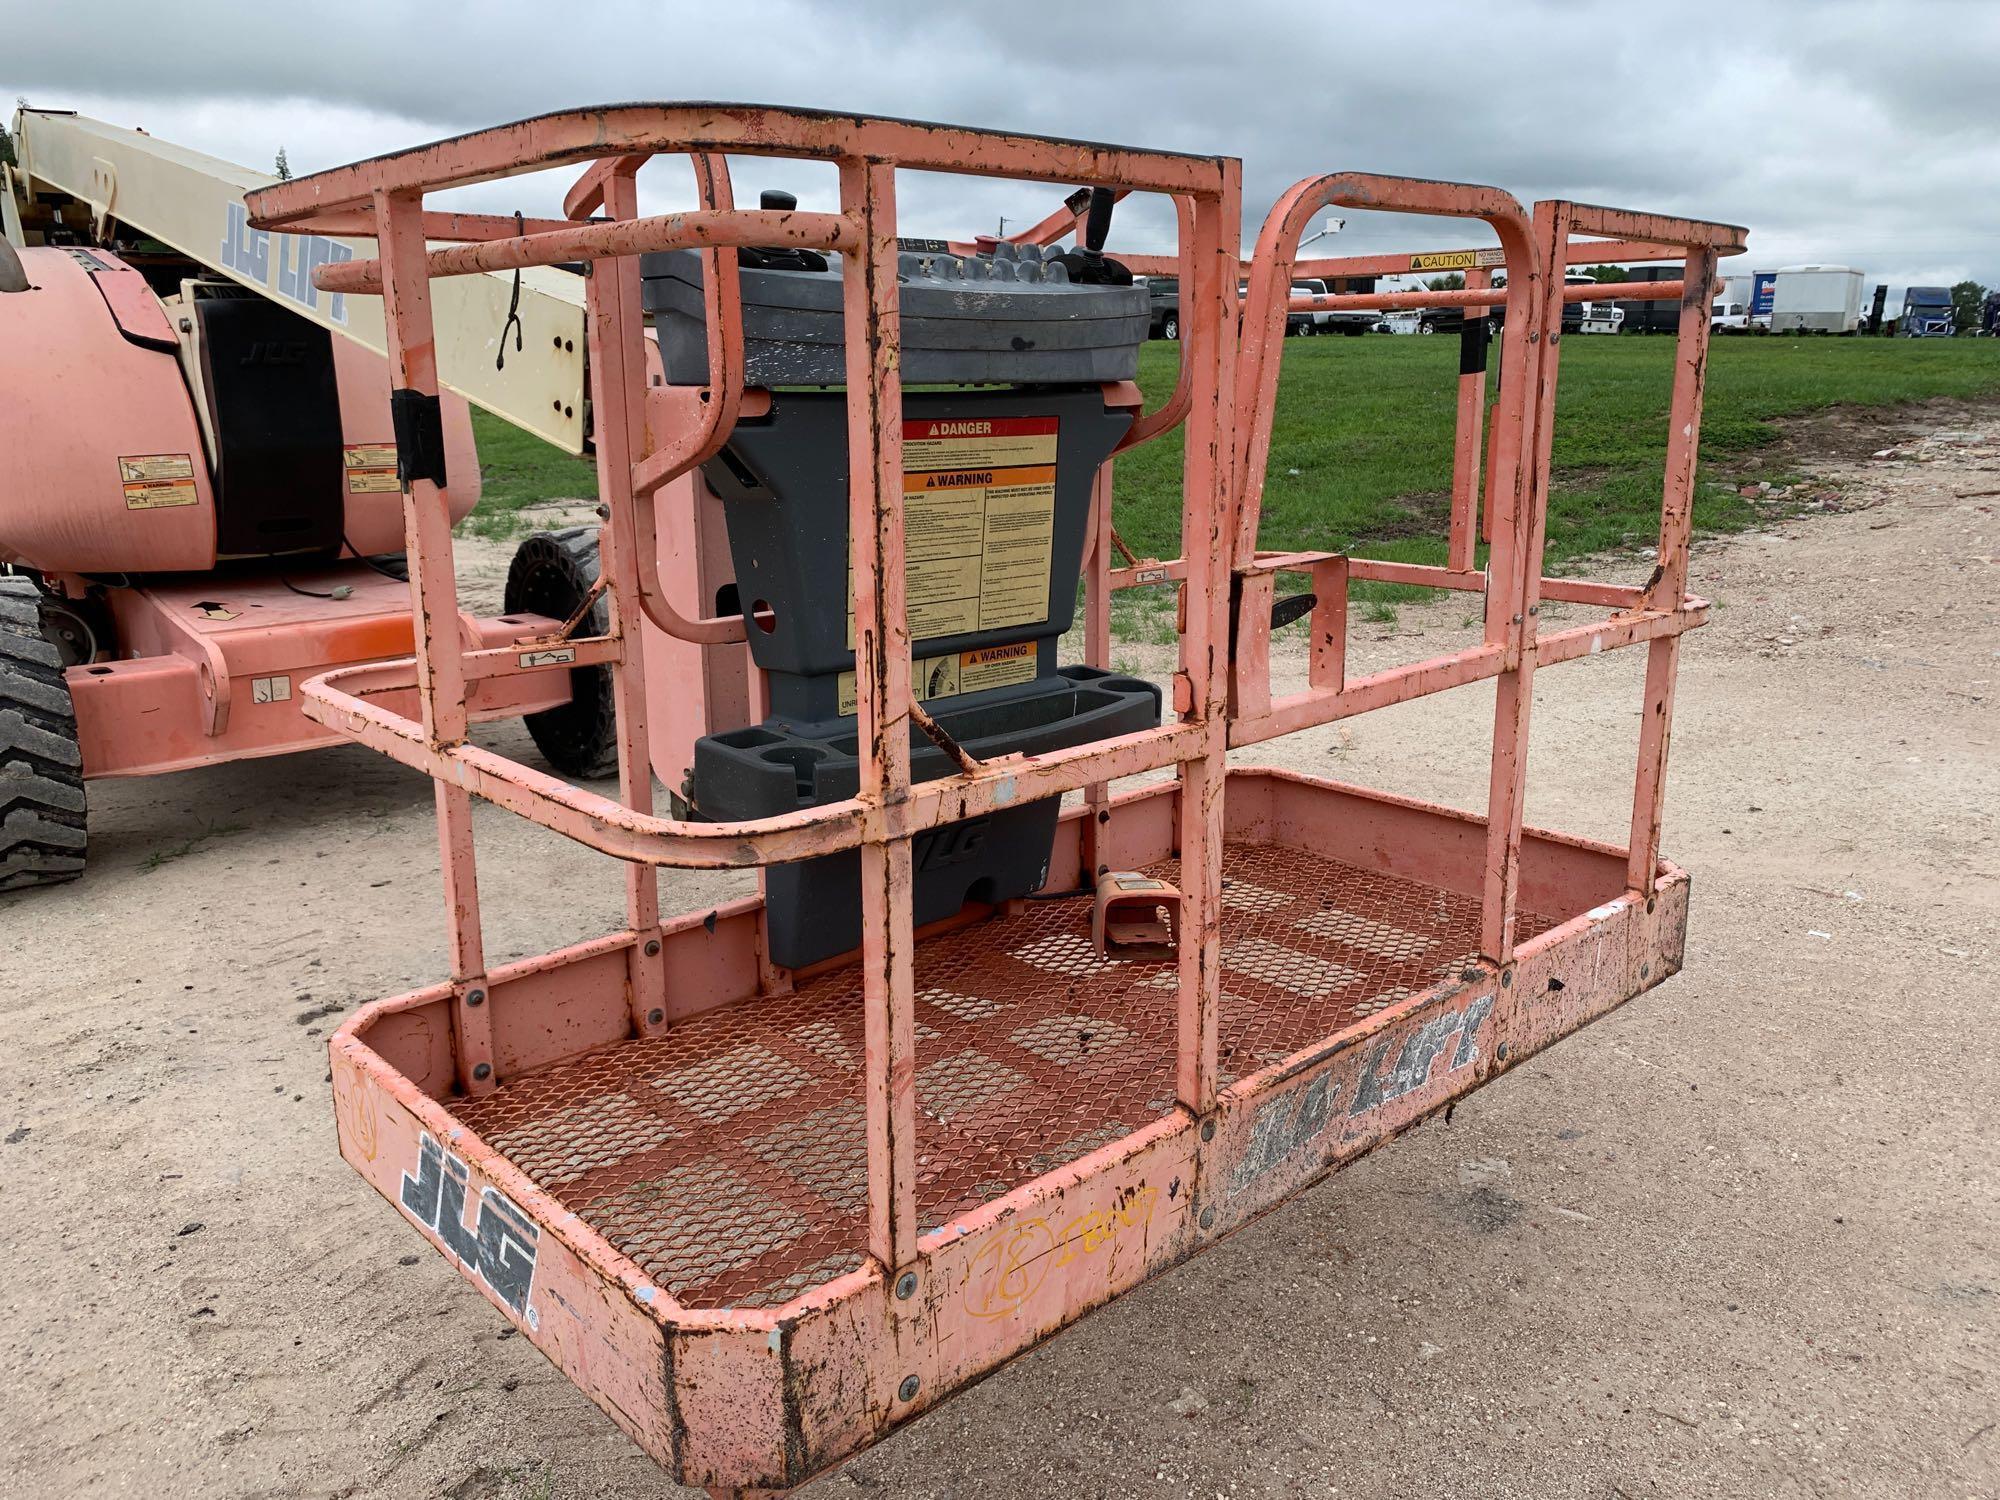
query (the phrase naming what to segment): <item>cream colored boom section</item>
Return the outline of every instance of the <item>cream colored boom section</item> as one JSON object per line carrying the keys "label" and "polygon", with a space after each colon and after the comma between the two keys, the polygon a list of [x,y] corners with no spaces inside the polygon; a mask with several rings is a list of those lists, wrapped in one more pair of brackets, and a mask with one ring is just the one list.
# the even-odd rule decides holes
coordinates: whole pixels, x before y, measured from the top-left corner
{"label": "cream colored boom section", "polygon": [[[386,350],[380,297],[326,294],[311,285],[320,264],[375,256],[374,241],[249,230],[242,197],[277,179],[131,130],[75,114],[25,109],[16,116],[17,191],[56,190],[89,205],[97,222],[119,222],[375,351]],[[582,452],[585,414],[583,293],[579,277],[551,267],[529,267],[521,273],[519,351],[507,323],[514,277],[500,273],[438,279],[431,283],[441,381],[476,405],[573,453]],[[504,367],[496,366],[505,329]]]}

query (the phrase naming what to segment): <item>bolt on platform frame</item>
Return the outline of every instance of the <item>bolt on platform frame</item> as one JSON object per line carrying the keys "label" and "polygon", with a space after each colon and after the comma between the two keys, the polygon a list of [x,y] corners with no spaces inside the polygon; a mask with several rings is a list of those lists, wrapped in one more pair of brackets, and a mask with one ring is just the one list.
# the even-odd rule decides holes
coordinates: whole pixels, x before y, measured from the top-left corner
{"label": "bolt on platform frame", "polygon": [[[1239,162],[803,110],[668,103],[556,113],[277,185],[252,196],[255,224],[299,231],[323,220],[376,236],[378,256],[322,269],[323,289],[383,297],[395,382],[417,402],[435,397],[430,279],[583,259],[611,627],[560,665],[609,664],[618,687],[620,796],[579,789],[468,742],[465,693],[500,662],[458,640],[444,495],[421,476],[407,486],[415,660],[335,670],[305,687],[309,714],[435,779],[451,944],[450,980],[361,1009],[331,1044],[342,1153],[676,1480],[732,1495],[793,1486],[1679,968],[1688,877],[1658,857],[1660,797],[1678,639],[1707,609],[1685,592],[1688,519],[1714,257],[1740,245],[1739,229],[1555,203],[1528,213],[1498,190],[1350,174],[1309,179],[1279,201],[1258,242],[1239,328]],[[1122,445],[1183,432],[1182,557],[1113,567],[1110,464],[1099,474],[1087,582],[1086,653],[1104,662],[1113,588],[1168,581],[1183,598],[1174,723],[1063,751],[962,761],[959,775],[911,784],[911,642],[905,595],[896,197],[898,170],[948,172],[1165,194],[1176,204],[1184,329],[1176,390]],[[860,790],[850,799],[754,822],[693,822],[652,812],[643,654],[649,630],[708,646],[742,641],[744,621],[684,611],[664,594],[655,510],[766,396],[746,389],[736,246],[838,250],[843,266]],[[1480,484],[1455,492],[1451,562],[1437,570],[1256,548],[1262,472],[1299,232],[1327,204],[1481,219],[1499,235],[1507,304],[1505,370]],[[1642,589],[1543,579],[1541,558],[1564,266],[1575,235],[1635,241],[1686,260],[1681,326],[1658,572]],[[1047,890],[1087,889],[1106,868],[1162,874],[1184,894],[1174,960],[1116,963],[1090,946],[1088,902],[1014,903],[920,931],[912,927],[912,839],[926,830],[1068,791],[1085,795],[1060,823]],[[1520,815],[1533,670],[1644,640],[1651,654],[1629,849],[1525,829]],[[1487,677],[1499,682],[1487,817],[1225,760],[1228,750]],[[490,970],[482,946],[469,803],[477,795],[624,862],[626,929]],[[864,937],[853,959],[792,973],[769,962],[759,896],[662,918],[656,868],[759,867],[858,848]],[[1376,578],[1485,593],[1482,641],[1454,655],[1353,679],[1344,670],[1348,579]],[[710,387],[647,386],[637,255],[681,246],[703,251]],[[562,226],[426,249],[426,193],[563,164],[583,166]],[[725,155],[823,159],[839,171],[836,213],[735,209]],[[1309,684],[1272,694],[1269,605],[1283,571],[1313,578]],[[657,154],[692,157],[702,205],[686,213],[640,215],[633,174]],[[1541,636],[1541,597],[1607,607],[1607,619]],[[1481,489],[1493,550],[1484,574],[1472,568]],[[1028,232],[1053,240],[1076,225],[1071,212]],[[1173,779],[1113,790],[1119,779],[1170,768]],[[415,687],[420,719],[381,701]]]}

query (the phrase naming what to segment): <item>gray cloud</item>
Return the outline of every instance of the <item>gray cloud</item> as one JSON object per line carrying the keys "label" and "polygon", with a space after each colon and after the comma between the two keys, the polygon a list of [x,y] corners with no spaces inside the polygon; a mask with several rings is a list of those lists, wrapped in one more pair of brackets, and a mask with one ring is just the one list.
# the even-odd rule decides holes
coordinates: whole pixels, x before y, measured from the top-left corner
{"label": "gray cloud", "polygon": [[[2000,5],[1767,2],[1693,14],[1577,0],[1305,9],[1252,0],[1210,9],[1116,2],[1074,7],[952,7],[909,1],[702,8],[608,0],[569,12],[520,0],[415,6],[356,0],[341,8],[186,4],[169,28],[134,0],[102,0],[84,13],[44,5],[12,18],[0,89],[48,106],[76,108],[250,165],[266,165],[281,144],[298,172],[549,109],[616,99],[727,98],[835,107],[1242,157],[1247,240],[1276,194],[1303,175],[1348,167],[1494,183],[1522,198],[1571,197],[1748,224],[1754,265],[1843,261],[1892,286],[2000,275],[2000,134],[1993,109],[2000,69]],[[903,188],[906,229],[954,234],[1038,216],[1054,204],[1052,189],[924,176]],[[1488,238],[1434,223],[1350,214],[1343,251],[1428,247]],[[831,203],[831,173],[816,164],[742,162],[739,187],[786,186],[814,206]],[[469,189],[464,198],[485,208],[549,210],[561,196],[561,178]],[[1115,242],[1158,249],[1172,230],[1162,205],[1128,203]],[[662,164],[649,172],[648,204],[684,201],[686,174]]]}

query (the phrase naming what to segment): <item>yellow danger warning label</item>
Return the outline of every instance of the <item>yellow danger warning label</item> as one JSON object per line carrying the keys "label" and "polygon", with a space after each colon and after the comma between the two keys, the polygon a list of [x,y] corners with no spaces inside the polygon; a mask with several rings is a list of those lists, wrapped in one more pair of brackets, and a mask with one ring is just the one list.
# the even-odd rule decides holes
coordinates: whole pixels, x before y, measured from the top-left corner
{"label": "yellow danger warning label", "polygon": [[1056,456],[1057,422],[1055,418],[995,418],[979,419],[913,421],[906,424],[904,436],[904,467],[906,474],[976,467],[1007,467],[1054,464]]}
{"label": "yellow danger warning label", "polygon": [[[1040,623],[1047,619],[1055,501],[1056,417],[912,421],[905,424],[905,531],[907,608],[911,637],[918,640]],[[847,646],[854,646],[851,576]]]}
{"label": "yellow danger warning label", "polygon": [[[913,698],[922,701],[1032,681],[1037,673],[1038,646],[1032,641],[979,649],[918,659],[912,662],[911,685]],[[849,714],[857,712],[856,673],[850,671],[841,673],[838,680],[838,713]]]}
{"label": "yellow danger warning label", "polygon": [[401,486],[397,471],[397,449],[395,444],[351,444],[345,446],[343,452],[347,493],[355,494],[400,492]]}

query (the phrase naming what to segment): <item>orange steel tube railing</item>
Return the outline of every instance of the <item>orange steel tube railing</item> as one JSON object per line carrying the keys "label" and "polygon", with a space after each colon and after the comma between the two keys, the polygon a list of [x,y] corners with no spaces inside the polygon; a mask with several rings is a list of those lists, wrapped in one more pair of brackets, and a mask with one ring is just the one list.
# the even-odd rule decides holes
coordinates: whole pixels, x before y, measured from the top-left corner
{"label": "orange steel tube railing", "polygon": [[[1710,286],[1717,256],[1741,247],[1738,229],[1560,203],[1523,207],[1492,188],[1346,173],[1308,179],[1284,194],[1263,225],[1239,314],[1240,167],[1238,162],[814,112],[728,106],[628,106],[545,116],[259,190],[250,201],[258,228],[374,233],[378,257],[321,270],[322,287],[383,294],[395,386],[437,395],[429,279],[586,257],[590,364],[611,627],[576,644],[579,658],[612,668],[618,717],[619,797],[582,790],[468,742],[465,688],[499,660],[458,640],[447,506],[439,484],[417,475],[404,488],[416,646],[415,659],[338,670],[305,686],[306,712],[434,778],[451,947],[453,1048],[460,1088],[477,1095],[497,1086],[469,804],[475,794],[626,862],[630,1027],[640,1037],[665,1029],[656,866],[756,867],[848,849],[861,851],[869,1255],[892,1272],[915,1261],[912,838],[929,828],[1075,789],[1100,804],[1112,779],[1172,767],[1179,778],[1177,841],[1184,898],[1178,972],[1176,1097],[1193,1116],[1217,1105],[1223,783],[1228,749],[1465,683],[1497,678],[1480,944],[1505,979],[1512,938],[1532,674],[1536,666],[1645,642],[1649,657],[1628,873],[1635,892],[1652,891],[1678,639],[1707,609],[1684,589]],[[905,574],[896,172],[907,169],[1066,182],[1169,195],[1178,215],[1178,274],[1185,334],[1174,395],[1135,426],[1125,446],[1183,426],[1182,558],[1114,567],[1109,464],[1094,489],[1085,609],[1088,653],[1108,655],[1110,592],[1167,580],[1181,587],[1183,620],[1173,694],[1178,723],[1050,754],[968,761],[957,775],[913,785],[909,749],[913,710]],[[734,247],[774,243],[842,250],[860,786],[854,798],[777,817],[721,825],[659,816],[652,810],[640,613],[684,640],[741,641],[742,621],[682,616],[660,590],[653,496],[718,450],[748,405]],[[1329,204],[1484,220],[1501,241],[1506,287],[1474,286],[1407,305],[1506,306],[1506,379],[1483,442],[1484,392],[1461,387],[1449,567],[1374,562],[1326,552],[1262,552],[1255,546],[1286,315],[1293,306],[1387,306],[1381,294],[1294,299],[1292,278],[1355,262],[1296,260],[1300,233]],[[1541,577],[1551,430],[1564,298],[1556,268],[1621,247],[1684,260],[1682,282],[1578,289],[1585,295],[1682,296],[1657,573],[1640,589]],[[1454,654],[1349,680],[1344,659],[1349,582],[1374,579],[1485,593],[1481,643]],[[637,253],[676,246],[703,253],[710,381],[704,392],[648,391]],[[584,166],[564,212],[602,219],[517,233],[513,221],[462,215],[452,226],[467,242],[429,250],[426,192],[565,163]],[[837,167],[840,208],[830,215],[735,209],[724,154],[814,157]],[[1272,698],[1269,607],[1279,571],[1308,572],[1316,594],[1306,690]],[[701,206],[682,214],[639,216],[634,174],[659,153],[692,158]],[[1542,596],[1611,608],[1610,618],[1540,637],[1535,620]],[[1481,492],[1493,543],[1484,574],[1471,571]],[[1068,207],[1024,234],[1046,243],[1077,225]],[[378,700],[412,686],[422,710],[415,720]]]}
{"label": "orange steel tube railing", "polygon": [[[593,846],[647,863],[762,863],[858,846],[861,852],[870,1254],[889,1267],[915,1257],[911,838],[925,827],[1138,770],[1177,764],[1183,782],[1181,844],[1187,862],[1180,1077],[1184,1104],[1202,1114],[1214,1107],[1226,647],[1223,609],[1191,622],[1182,650],[1181,723],[1065,755],[997,760],[943,782],[911,786],[908,739],[912,705],[904,565],[895,177],[897,167],[1062,179],[1176,194],[1192,226],[1181,256],[1193,337],[1186,373],[1183,531],[1209,544],[1189,551],[1187,575],[1203,596],[1226,600],[1234,285],[1226,274],[1238,216],[1236,163],[790,111],[634,107],[551,116],[338,170],[258,196],[259,224],[306,230],[320,213],[372,207],[379,257],[342,270],[358,290],[380,279],[396,387],[436,395],[428,277],[598,257],[587,295],[608,571],[615,603],[638,595],[640,530],[632,467],[646,463],[635,254],[642,250],[778,242],[845,250],[850,520],[861,791],[846,802],[730,828],[652,815],[644,740],[643,641],[622,616],[615,625],[621,797],[617,802],[570,787],[466,743],[461,644],[442,627],[454,589],[441,488],[420,476],[405,487],[417,648],[415,662],[328,675],[311,686],[311,711],[435,777],[453,949],[454,1039],[462,1087],[477,1094],[495,1086],[468,799],[473,791]],[[660,151],[710,157],[725,152],[818,156],[836,163],[841,191],[838,215],[777,215],[712,206],[690,214],[631,219],[624,165]],[[572,209],[595,198],[611,211],[611,222],[428,251],[423,241],[422,194],[457,183],[599,157],[615,159],[572,192]],[[708,309],[722,342],[711,376],[740,387],[740,303],[720,292]],[[417,686],[421,725],[365,699],[407,681]],[[636,956],[658,916],[650,883],[628,903]],[[652,1035],[665,1018],[635,998],[634,1031]],[[713,435],[679,443],[671,465],[691,465]],[[655,992],[659,975],[633,971],[634,997]]]}

